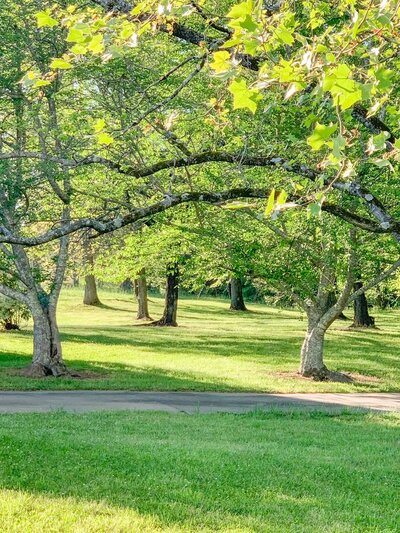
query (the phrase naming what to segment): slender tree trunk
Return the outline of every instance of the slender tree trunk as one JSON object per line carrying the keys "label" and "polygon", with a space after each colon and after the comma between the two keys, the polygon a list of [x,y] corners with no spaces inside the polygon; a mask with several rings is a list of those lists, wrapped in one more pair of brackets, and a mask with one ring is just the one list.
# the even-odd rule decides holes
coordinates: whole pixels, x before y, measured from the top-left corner
{"label": "slender tree trunk", "polygon": [[85,276],[85,284],[84,297],[83,302],[85,305],[96,306],[101,304],[100,300],[98,296],[95,276],[93,274],[89,274]]}
{"label": "slender tree trunk", "polygon": [[229,284],[230,300],[231,298],[230,310],[239,311],[247,311],[244,301],[243,294],[243,288],[241,279],[237,277],[231,277]]}
{"label": "slender tree trunk", "polygon": [[84,263],[88,273],[85,276],[85,284],[83,304],[91,306],[97,306],[102,304],[98,296],[97,290],[97,286],[95,277],[92,272],[94,265],[94,257],[88,233],[85,233],[83,240],[83,255]]}
{"label": "slender tree trunk", "polygon": [[134,284],[136,298],[138,303],[137,320],[152,320],[149,314],[148,305],[148,297],[147,284],[145,272],[145,269],[142,269],[139,273],[138,277],[135,279]]}
{"label": "slender tree trunk", "polygon": [[32,363],[23,373],[29,377],[60,376],[66,374],[66,367],[62,355],[62,350],[59,332],[56,319],[56,314],[55,310],[43,303],[44,304],[36,303],[30,307],[34,324],[33,356]]}
{"label": "slender tree trunk", "polygon": [[[369,315],[368,301],[364,293],[355,298],[354,303],[354,319],[353,323],[350,327],[356,328],[360,328],[375,327],[375,318]],[[357,281],[354,285],[354,291],[356,291],[363,287],[363,283],[361,281]]]}
{"label": "slender tree trunk", "polygon": [[174,264],[168,271],[167,275],[166,286],[165,305],[164,312],[162,318],[158,321],[153,323],[154,325],[163,326],[168,326],[177,327],[177,312],[179,289],[179,268],[178,264]]}

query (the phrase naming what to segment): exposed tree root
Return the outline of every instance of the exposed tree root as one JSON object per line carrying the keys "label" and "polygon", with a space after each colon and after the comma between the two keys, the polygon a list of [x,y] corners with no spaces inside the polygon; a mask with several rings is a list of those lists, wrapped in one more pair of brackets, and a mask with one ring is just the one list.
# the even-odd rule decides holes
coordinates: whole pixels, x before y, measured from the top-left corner
{"label": "exposed tree root", "polygon": [[325,366],[320,369],[311,369],[307,371],[299,374],[303,377],[311,378],[315,381],[326,381],[346,383],[353,383],[354,379],[349,375],[339,372],[331,371]]}
{"label": "exposed tree root", "polygon": [[22,370],[21,374],[25,377],[34,378],[40,378],[52,376],[53,377],[62,377],[70,375],[64,363],[58,363],[50,366],[35,363],[30,365]]}

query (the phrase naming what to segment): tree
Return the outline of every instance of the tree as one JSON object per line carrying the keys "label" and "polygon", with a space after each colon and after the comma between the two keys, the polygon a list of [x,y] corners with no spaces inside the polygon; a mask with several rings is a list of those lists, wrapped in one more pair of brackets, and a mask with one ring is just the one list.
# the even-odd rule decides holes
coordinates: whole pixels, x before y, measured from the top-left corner
{"label": "tree", "polygon": [[165,303],[163,315],[160,320],[153,322],[152,325],[161,326],[168,326],[177,327],[177,311],[178,307],[179,285],[179,263],[175,263],[167,266],[165,297]]}
{"label": "tree", "polygon": [[84,263],[86,272],[85,275],[85,281],[84,296],[83,301],[84,305],[95,306],[101,305],[101,302],[98,296],[97,289],[96,279],[93,273],[94,263],[94,256],[91,244],[89,238],[88,234],[85,234],[83,243]]}
{"label": "tree", "polygon": [[[132,14],[130,1],[100,0],[92,3],[115,11],[103,17],[98,9],[66,9],[40,2],[42,9],[36,16],[39,32],[32,25],[27,33],[36,46],[20,46],[25,40],[5,32],[4,47],[13,60],[23,52],[25,62],[31,64],[32,49],[47,53],[28,72],[18,69],[4,97],[8,107],[21,76],[24,103],[36,112],[29,115],[23,142],[8,144],[0,154],[1,161],[16,168],[25,164],[24,175],[40,172],[47,189],[39,204],[50,206],[55,197],[58,206],[43,213],[28,180],[18,183],[14,212],[27,198],[37,201],[13,220],[6,192],[1,200],[0,240],[9,254],[12,246],[27,254],[26,249],[62,239],[77,231],[90,228],[96,236],[144,222],[182,204],[197,203],[222,204],[238,198],[268,198],[266,216],[276,216],[293,208],[317,216],[322,211],[372,233],[391,234],[400,243],[395,181],[390,169],[398,164],[399,144],[392,132],[397,122],[398,83],[395,26],[400,18],[395,2],[360,2],[357,14],[353,5],[340,1],[328,14],[325,2],[296,4],[295,11],[289,2],[283,2],[279,9],[263,9],[260,3],[245,2],[228,7],[223,2],[211,19],[201,6],[183,16],[180,1],[163,6],[155,17],[155,4],[151,1],[138,4]],[[32,8],[38,8],[37,2],[21,7],[9,0],[1,16],[11,28],[16,6],[18,19],[32,24]],[[36,117],[51,116],[45,129],[33,125]],[[62,108],[55,122],[54,108]],[[385,58],[385,68],[379,64],[380,55]],[[58,257],[65,263],[66,251]],[[38,224],[32,227],[33,213]],[[130,16],[115,16],[121,11]]]}
{"label": "tree", "polygon": [[137,320],[147,320],[151,321],[152,319],[149,313],[148,304],[147,284],[145,268],[142,268],[139,272],[137,276],[134,281],[134,285],[135,293],[138,305],[137,316]]}
{"label": "tree", "polygon": [[230,309],[234,311],[247,311],[244,301],[243,296],[243,287],[242,280],[238,277],[234,276],[230,278],[229,285],[229,290],[231,302]]}

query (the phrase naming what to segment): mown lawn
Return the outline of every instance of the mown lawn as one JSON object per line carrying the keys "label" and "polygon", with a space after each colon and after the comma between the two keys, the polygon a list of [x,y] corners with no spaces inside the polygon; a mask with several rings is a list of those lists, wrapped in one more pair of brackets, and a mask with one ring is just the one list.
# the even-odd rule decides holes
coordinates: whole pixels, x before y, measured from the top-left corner
{"label": "mown lawn", "polygon": [[[340,322],[327,334],[326,361],[331,370],[362,374],[373,379],[353,384],[321,383],[299,379],[289,373],[297,372],[299,352],[306,324],[304,317],[297,311],[275,309],[260,305],[249,305],[250,313],[237,313],[228,311],[228,301],[212,299],[182,299],[179,308],[179,328],[144,327],[135,323],[135,304],[131,295],[108,292],[100,293],[104,306],[99,308],[82,306],[82,290],[64,290],[58,318],[63,338],[65,359],[73,370],[95,373],[88,379],[53,379],[31,380],[20,377],[17,370],[29,364],[32,341],[31,329],[27,325],[22,332],[0,333],[0,389],[97,389],[247,391],[284,392],[305,391],[400,391],[400,343],[399,312],[379,313],[376,319],[380,329],[362,332],[346,331],[348,323]],[[150,309],[153,317],[160,317],[163,303],[160,298],[151,297]]]}
{"label": "mown lawn", "polygon": [[291,533],[397,532],[400,500],[399,443],[400,415],[390,415],[270,413],[193,415],[149,413],[103,413],[76,415],[58,412],[49,414],[5,415],[0,416],[0,529],[1,533],[96,532],[217,531]]}

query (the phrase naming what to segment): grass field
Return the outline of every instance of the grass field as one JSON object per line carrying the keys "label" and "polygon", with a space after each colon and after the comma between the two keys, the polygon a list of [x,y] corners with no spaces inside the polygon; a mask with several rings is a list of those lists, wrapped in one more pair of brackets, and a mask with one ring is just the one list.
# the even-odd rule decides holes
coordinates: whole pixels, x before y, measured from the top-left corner
{"label": "grass field", "polygon": [[[179,309],[179,328],[164,328],[144,327],[135,323],[135,303],[130,295],[108,292],[100,293],[104,306],[100,308],[82,306],[82,290],[64,290],[60,304],[59,322],[64,344],[64,354],[69,366],[76,370],[94,373],[90,379],[52,379],[33,380],[19,377],[18,369],[29,364],[32,346],[31,328],[27,325],[22,332],[0,333],[0,389],[106,389],[165,390],[299,392],[304,391],[400,391],[400,366],[399,361],[400,343],[399,312],[381,313],[377,317],[378,330],[357,332],[345,330],[346,322],[338,322],[327,335],[326,362],[331,369],[364,375],[373,379],[353,384],[321,383],[300,379],[290,374],[296,372],[299,362],[299,352],[306,325],[305,319],[296,311],[275,309],[260,305],[249,305],[251,313],[237,313],[228,311],[228,301],[211,299],[181,299]],[[153,317],[160,317],[162,310],[162,299],[151,297],[150,309]]]}
{"label": "grass field", "polygon": [[244,415],[195,415],[123,412],[79,415],[61,413],[0,416],[0,532],[5,533],[79,532],[83,533],[106,532],[120,533],[170,531],[204,531],[294,533],[398,532],[399,486],[399,415],[351,415],[255,413]]}

